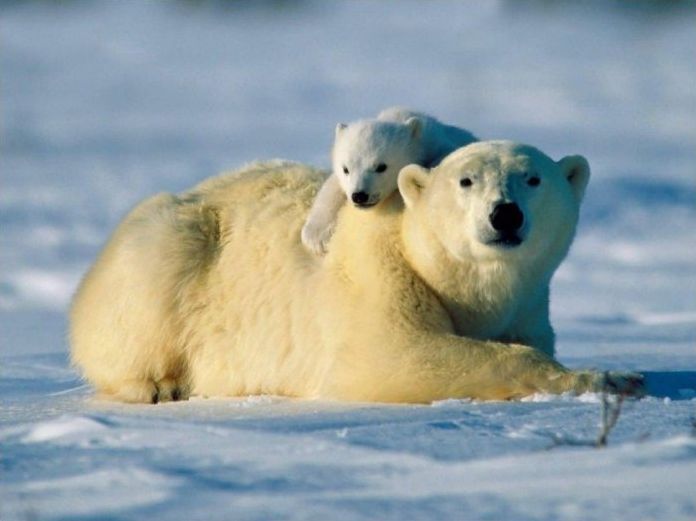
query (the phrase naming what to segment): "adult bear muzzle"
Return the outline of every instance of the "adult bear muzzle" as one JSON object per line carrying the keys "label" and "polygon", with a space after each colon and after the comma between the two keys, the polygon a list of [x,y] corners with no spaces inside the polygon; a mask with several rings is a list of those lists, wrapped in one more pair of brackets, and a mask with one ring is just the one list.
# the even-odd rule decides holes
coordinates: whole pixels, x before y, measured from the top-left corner
{"label": "adult bear muzzle", "polygon": [[492,226],[495,230],[504,234],[510,234],[519,230],[522,226],[524,222],[524,214],[516,203],[504,203],[496,205],[489,217],[489,220]]}

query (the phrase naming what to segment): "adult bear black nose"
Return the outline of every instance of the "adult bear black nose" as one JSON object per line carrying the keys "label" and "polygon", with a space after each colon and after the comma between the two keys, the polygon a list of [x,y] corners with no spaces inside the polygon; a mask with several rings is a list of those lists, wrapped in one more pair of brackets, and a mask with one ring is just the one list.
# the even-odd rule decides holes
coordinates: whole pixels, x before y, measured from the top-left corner
{"label": "adult bear black nose", "polygon": [[369,196],[366,192],[362,191],[358,192],[356,192],[352,193],[351,198],[354,203],[360,205],[364,204],[368,202]]}
{"label": "adult bear black nose", "polygon": [[496,231],[505,232],[513,232],[519,230],[523,224],[524,216],[518,205],[515,203],[504,203],[496,206],[489,217],[492,226]]}

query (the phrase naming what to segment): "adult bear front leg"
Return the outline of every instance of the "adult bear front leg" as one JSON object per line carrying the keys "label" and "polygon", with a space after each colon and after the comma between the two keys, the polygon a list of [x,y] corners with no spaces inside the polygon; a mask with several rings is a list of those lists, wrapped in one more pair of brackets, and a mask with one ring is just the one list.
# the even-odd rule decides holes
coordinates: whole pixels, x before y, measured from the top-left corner
{"label": "adult bear front leg", "polygon": [[361,363],[357,366],[355,356],[345,357],[353,362],[343,365],[340,358],[332,373],[327,395],[342,399],[391,402],[427,403],[448,398],[470,398],[488,400],[501,400],[516,399],[536,393],[559,393],[570,392],[578,394],[606,389],[622,394],[638,396],[644,394],[644,386],[640,375],[615,373],[609,377],[616,385],[606,387],[603,373],[570,370],[548,356],[531,347],[465,338],[452,334],[414,333],[400,338],[401,342],[394,341],[370,348],[361,353]]}

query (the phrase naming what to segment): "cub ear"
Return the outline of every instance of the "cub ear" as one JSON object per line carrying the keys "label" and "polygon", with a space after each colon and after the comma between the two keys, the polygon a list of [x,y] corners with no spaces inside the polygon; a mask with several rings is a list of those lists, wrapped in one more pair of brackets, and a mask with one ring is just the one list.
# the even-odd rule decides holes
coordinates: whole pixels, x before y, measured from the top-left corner
{"label": "cub ear", "polygon": [[398,188],[407,207],[412,209],[420,197],[423,190],[426,187],[429,180],[429,170],[415,164],[410,164],[401,169],[398,176]]}
{"label": "cub ear", "polygon": [[416,139],[421,136],[423,123],[421,119],[417,117],[411,117],[406,120],[405,124],[408,128],[412,139]]}
{"label": "cub ear", "polygon": [[348,125],[344,123],[338,123],[335,128],[335,135],[337,136],[344,130],[348,127]]}
{"label": "cub ear", "polygon": [[570,184],[577,200],[581,201],[584,195],[586,187],[589,181],[590,175],[590,167],[588,162],[583,156],[577,155],[563,157],[558,163],[564,175]]}

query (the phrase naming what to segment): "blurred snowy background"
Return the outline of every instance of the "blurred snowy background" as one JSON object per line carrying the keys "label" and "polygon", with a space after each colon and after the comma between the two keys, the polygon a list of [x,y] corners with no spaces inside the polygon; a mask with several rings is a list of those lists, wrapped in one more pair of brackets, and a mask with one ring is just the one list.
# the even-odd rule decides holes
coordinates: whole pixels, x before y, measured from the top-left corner
{"label": "blurred snowy background", "polygon": [[[0,1],[0,519],[73,519],[198,518],[203,504],[206,519],[411,519],[445,517],[456,519],[695,519],[696,442],[687,436],[696,406],[696,4],[691,1],[377,1]],[[75,286],[120,218],[139,200],[158,191],[180,191],[202,179],[254,159],[280,157],[326,166],[335,123],[371,115],[392,104],[407,105],[467,128],[482,138],[507,138],[534,144],[555,158],[578,152],[588,157],[593,171],[576,244],[554,281],[552,310],[560,359],[570,366],[646,370],[655,396],[626,408],[607,453],[563,446],[546,453],[555,436],[591,439],[596,428],[597,397],[553,398],[514,404],[446,403],[431,407],[388,407],[299,402],[269,398],[197,401],[153,407],[123,406],[94,402],[67,363],[65,312]]]}

